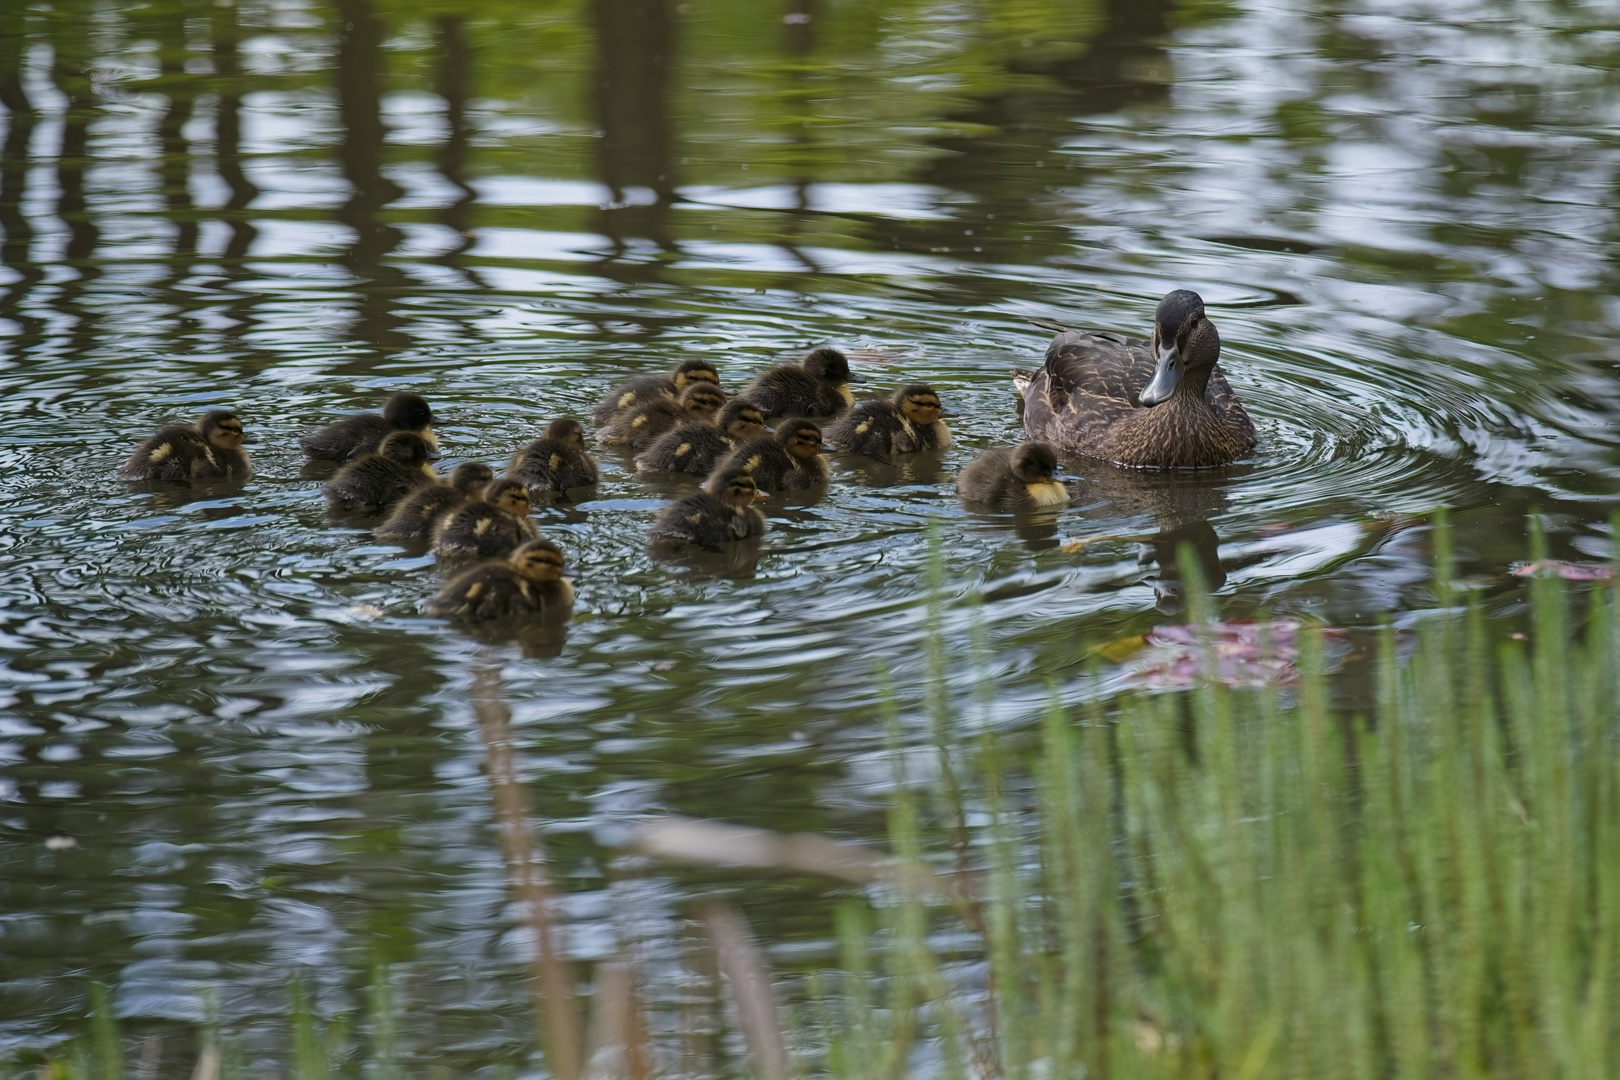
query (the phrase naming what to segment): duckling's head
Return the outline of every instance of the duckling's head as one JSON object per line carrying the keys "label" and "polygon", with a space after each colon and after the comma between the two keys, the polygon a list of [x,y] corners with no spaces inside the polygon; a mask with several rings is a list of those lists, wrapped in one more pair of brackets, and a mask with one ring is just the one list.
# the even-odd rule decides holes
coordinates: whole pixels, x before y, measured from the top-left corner
{"label": "duckling's head", "polygon": [[809,374],[831,384],[840,385],[851,382],[860,382],[865,381],[851,372],[847,356],[840,350],[830,347],[819,347],[808,354],[802,362],[803,369]]}
{"label": "duckling's head", "polygon": [[735,467],[715,470],[705,483],[705,491],[710,495],[733,507],[745,507],[765,498],[759,491],[752,474],[746,468]]}
{"label": "duckling's head", "polygon": [[1015,448],[1009,463],[1010,470],[1017,479],[1025,483],[1043,483],[1052,482],[1058,465],[1056,453],[1052,445],[1042,442],[1026,442]]}
{"label": "duckling's head", "polygon": [[674,368],[671,375],[678,392],[683,392],[692,382],[706,382],[712,385],[719,386],[718,370],[708,361],[699,359],[689,359],[683,361]]}
{"label": "duckling's head", "polygon": [[681,395],[680,404],[692,419],[714,422],[725,404],[725,394],[715,385],[700,380],[689,384]]}
{"label": "duckling's head", "polygon": [[431,426],[435,420],[432,411],[425,399],[415,393],[401,392],[391,396],[384,405],[382,415],[385,421],[392,427],[398,430],[419,432]]}
{"label": "duckling's head", "polygon": [[821,428],[811,420],[799,419],[780,423],[776,429],[776,439],[790,455],[798,459],[808,461],[820,454],[823,446]]}
{"label": "duckling's head", "polygon": [[575,450],[583,452],[585,448],[583,428],[576,420],[564,418],[553,421],[544,432],[546,439],[561,443]]}
{"label": "duckling's head", "polygon": [[452,487],[466,495],[471,495],[479,491],[493,480],[493,472],[488,466],[477,462],[463,462],[452,471],[449,481]]}
{"label": "duckling's head", "polygon": [[721,413],[717,422],[724,433],[730,438],[737,441],[745,441],[762,433],[765,429],[765,418],[760,408],[745,399],[737,398],[728,402]]}
{"label": "duckling's head", "polygon": [[428,444],[422,436],[410,431],[395,431],[384,439],[377,452],[382,456],[409,467],[420,468],[427,466],[431,452]]}
{"label": "duckling's head", "polygon": [[563,551],[555,543],[544,539],[536,539],[525,543],[514,550],[510,557],[510,562],[519,575],[529,581],[540,583],[556,581],[562,577],[565,560]]}
{"label": "duckling's head", "polygon": [[500,479],[488,484],[483,491],[483,499],[516,516],[527,516],[530,512],[531,504],[528,490],[521,482],[509,479]]}
{"label": "duckling's head", "polygon": [[893,396],[892,400],[903,416],[914,424],[923,425],[930,425],[938,421],[944,413],[937,393],[928,385],[916,384],[900,388]]}
{"label": "duckling's head", "polygon": [[[1205,316],[1204,303],[1198,294],[1189,290],[1176,290],[1163,298],[1156,309],[1154,329],[1150,345],[1156,360],[1155,375],[1138,397],[1143,406],[1157,405],[1169,399],[1179,386],[1186,385],[1186,392],[1203,397],[1209,374],[1220,356],[1220,339],[1215,327]],[[1193,379],[1183,380],[1187,372],[1198,373]]]}
{"label": "duckling's head", "polygon": [[224,450],[238,450],[243,444],[245,439],[243,426],[239,418],[233,412],[226,410],[215,410],[205,414],[197,421],[196,429],[210,446]]}

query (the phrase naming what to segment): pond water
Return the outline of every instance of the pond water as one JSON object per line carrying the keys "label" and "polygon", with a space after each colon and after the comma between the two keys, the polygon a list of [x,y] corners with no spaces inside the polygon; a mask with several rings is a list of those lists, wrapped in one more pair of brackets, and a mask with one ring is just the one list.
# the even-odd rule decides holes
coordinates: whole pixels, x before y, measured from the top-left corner
{"label": "pond water", "polygon": [[[0,11],[0,102],[7,110],[0,211],[0,1049],[50,1045],[83,1010],[86,975],[112,983],[119,1014],[145,1024],[278,1014],[288,971],[303,971],[326,1008],[354,1002],[373,964],[390,964],[415,1043],[469,1063],[525,1045],[522,969],[469,692],[478,665],[497,666],[520,739],[520,765],[568,902],[577,956],[673,941],[696,892],[730,891],[784,966],[831,958],[830,885],[630,867],[611,845],[625,825],[663,811],[867,839],[881,837],[892,763],[884,694],[896,702],[901,743],[926,744],[933,670],[959,707],[947,738],[1033,726],[1050,689],[1071,702],[1112,686],[1091,647],[1181,620],[1180,581],[1157,560],[1187,541],[1218,585],[1221,617],[1290,616],[1349,629],[1352,643],[1432,609],[1432,510],[1450,506],[1462,576],[1498,617],[1518,617],[1529,513],[1541,514],[1555,558],[1606,559],[1619,480],[1620,6],[1511,2],[1069,0],[985,5],[909,0],[582,0],[48,2]],[[578,573],[579,611],[563,642],[487,644],[418,613],[439,582],[431,557],[379,543],[353,521],[330,521],[297,449],[300,433],[408,387],[435,404],[446,461],[500,462],[558,415],[582,416],[616,379],[704,355],[730,385],[822,342],[847,348],[872,393],[924,379],[960,414],[951,452],[886,468],[839,456],[825,499],[777,506],[757,558],[681,564],[653,559],[645,535],[675,485],[648,482],[609,450],[595,498],[538,513]],[[1202,293],[1224,341],[1224,370],[1260,427],[1260,448],[1234,468],[1167,477],[1076,461],[1081,498],[1047,517],[974,514],[956,504],[950,477],[979,450],[1019,438],[1010,369],[1036,365],[1049,337],[1031,317],[1146,335],[1158,296],[1183,286]],[[238,488],[127,490],[112,474],[132,445],[166,422],[235,407],[255,441],[256,476]],[[940,611],[927,614],[931,534],[943,565]]]}

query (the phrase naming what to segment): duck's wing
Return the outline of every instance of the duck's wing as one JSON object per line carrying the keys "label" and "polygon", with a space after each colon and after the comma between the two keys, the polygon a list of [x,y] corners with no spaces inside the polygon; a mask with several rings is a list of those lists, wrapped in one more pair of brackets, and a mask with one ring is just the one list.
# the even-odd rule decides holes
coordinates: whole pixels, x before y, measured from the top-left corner
{"label": "duck's wing", "polygon": [[1044,364],[1038,371],[1014,377],[1024,397],[1024,425],[1030,437],[1048,441],[1068,450],[1084,453],[1119,421],[1139,407],[1138,394],[1151,378],[1154,366],[1146,342],[1106,333],[1065,330],[1056,335],[1048,348]]}

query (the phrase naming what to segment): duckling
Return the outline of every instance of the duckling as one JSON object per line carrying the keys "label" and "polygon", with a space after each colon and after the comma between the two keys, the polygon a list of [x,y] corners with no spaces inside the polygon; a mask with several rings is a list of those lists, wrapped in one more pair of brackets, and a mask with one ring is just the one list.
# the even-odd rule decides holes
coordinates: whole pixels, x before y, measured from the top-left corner
{"label": "duckling", "polygon": [[506,474],[509,479],[517,480],[526,486],[532,499],[538,500],[564,494],[570,489],[595,485],[599,479],[599,470],[596,462],[585,450],[583,428],[576,420],[559,418],[551,423],[542,437],[535,440],[513,457]]}
{"label": "duckling", "polygon": [[415,393],[402,392],[392,395],[385,403],[381,413],[359,413],[329,425],[303,438],[301,446],[309,459],[339,462],[353,461],[377,449],[393,431],[410,431],[424,439],[431,450],[437,450],[437,441],[431,427],[435,419],[427,402]]}
{"label": "duckling", "polygon": [[766,528],[765,517],[752,503],[765,498],[759,491],[754,479],[745,468],[721,466],[713,472],[700,492],[672,503],[661,513],[651,532],[652,542],[665,545],[688,543],[714,545],[762,535]]}
{"label": "duckling", "polygon": [[1104,333],[1089,333],[1041,323],[1059,331],[1049,345],[1043,367],[1037,372],[1014,372],[1013,379],[1024,400],[1023,424],[1029,437],[1047,440],[1066,451],[1128,467],[1201,468],[1225,465],[1248,453],[1256,444],[1256,429],[1219,369],[1220,338],[1197,293],[1178,289],[1166,295],[1157,306],[1151,340],[1146,342]]}
{"label": "duckling", "polygon": [[823,446],[821,428],[812,421],[800,419],[779,423],[773,435],[761,435],[737,447],[721,464],[720,468],[735,467],[749,470],[758,485],[768,491],[809,489],[826,485],[830,478],[830,468],[821,453]]}
{"label": "duckling", "polygon": [[764,433],[766,429],[764,416],[755,404],[739,397],[728,402],[715,423],[694,421],[683,424],[662,436],[635,459],[639,470],[651,472],[661,471],[686,473],[697,476],[707,476],[719,459],[736,446]]}
{"label": "duckling", "polygon": [[413,543],[430,539],[439,520],[477,496],[481,489],[493,480],[493,471],[482,463],[464,462],[452,472],[448,483],[439,483],[419,488],[406,495],[396,506],[386,521],[377,527],[375,534],[379,539],[396,543]]}
{"label": "duckling", "polygon": [[700,380],[688,384],[678,401],[658,397],[621,414],[598,432],[598,440],[604,445],[625,445],[638,454],[648,449],[659,437],[683,423],[693,420],[713,422],[725,403],[725,393],[717,387]]}
{"label": "duckling", "polygon": [[987,505],[1009,510],[1060,507],[1070,503],[1070,491],[1057,477],[1057,456],[1053,446],[1042,442],[1026,442],[1015,447],[992,449],[979,456],[959,474],[956,484],[957,494],[964,502]]}
{"label": "duckling", "polygon": [[441,519],[435,530],[432,548],[436,555],[447,558],[486,557],[503,556],[525,542],[539,538],[538,528],[529,516],[531,505],[527,490],[522,483],[511,479],[499,479],[485,486],[480,498],[470,502]]}
{"label": "duckling", "polygon": [[556,544],[544,539],[534,539],[517,547],[506,562],[487,564],[469,569],[446,584],[425,606],[429,614],[440,616],[458,616],[474,620],[493,620],[511,616],[538,615],[565,619],[570,615],[575,596],[571,583],[563,576],[564,554]]}
{"label": "duckling", "polygon": [[915,384],[900,388],[889,399],[862,402],[825,431],[826,442],[835,448],[878,458],[887,458],[890,454],[948,449],[952,442],[950,430],[941,418],[944,414],[938,395],[927,385]]}
{"label": "duckling", "polygon": [[755,377],[740,394],[753,402],[768,416],[834,416],[851,407],[855,402],[847,384],[851,382],[864,382],[863,378],[851,372],[846,355],[835,348],[821,347],[810,352],[799,365],[782,365],[771,368]]}
{"label": "duckling", "polygon": [[244,479],[251,471],[249,456],[241,447],[244,441],[243,426],[236,414],[227,410],[215,410],[204,414],[192,428],[173,426],[162,429],[137,447],[117,473],[120,480],[180,482],[195,479],[231,476]]}
{"label": "duckling", "polygon": [[659,397],[676,399],[692,381],[705,381],[718,387],[719,379],[716,368],[708,361],[697,359],[681,361],[668,375],[649,375],[637,376],[622,383],[593,408],[592,419],[598,428],[605,426],[620,413]]}
{"label": "duckling", "polygon": [[339,469],[325,485],[324,491],[329,507],[335,511],[380,509],[399,500],[415,489],[432,484],[436,478],[429,464],[430,446],[420,435],[409,431],[396,431],[387,436],[375,452],[367,454]]}

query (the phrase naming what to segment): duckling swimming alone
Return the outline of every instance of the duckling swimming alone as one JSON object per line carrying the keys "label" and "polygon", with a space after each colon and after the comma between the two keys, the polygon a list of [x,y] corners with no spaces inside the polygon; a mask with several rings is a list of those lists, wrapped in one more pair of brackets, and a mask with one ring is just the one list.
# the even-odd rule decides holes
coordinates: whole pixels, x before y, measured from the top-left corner
{"label": "duckling swimming alone", "polygon": [[702,491],[672,503],[660,514],[651,531],[651,539],[656,544],[668,545],[686,543],[713,545],[762,535],[766,528],[765,516],[752,503],[763,498],[753,478],[744,468],[723,466],[716,469],[706,482]]}
{"label": "duckling swimming alone", "polygon": [[722,463],[720,468],[741,468],[751,473],[758,485],[767,491],[804,490],[826,485],[830,478],[830,467],[821,453],[823,445],[821,428],[812,421],[799,419],[780,422],[773,435],[761,435],[737,447]]}
{"label": "duckling swimming alone", "polygon": [[446,558],[490,557],[503,556],[525,542],[539,538],[539,529],[529,517],[531,505],[527,490],[519,481],[501,478],[485,486],[480,498],[468,503],[441,519],[435,530],[432,549],[436,555]]}
{"label": "duckling swimming alone", "polygon": [[377,527],[375,534],[379,539],[396,543],[411,543],[429,540],[440,519],[477,496],[481,489],[494,479],[492,470],[482,463],[464,462],[452,472],[448,483],[438,483],[419,488],[406,495],[396,506],[386,521]]}
{"label": "duckling swimming alone", "polygon": [[677,402],[661,396],[621,414],[598,432],[598,440],[604,445],[626,445],[634,452],[640,453],[648,449],[662,435],[688,421],[704,421],[713,422],[725,404],[725,394],[717,387],[701,381],[688,384]]}
{"label": "duckling swimming alone", "polygon": [[854,405],[853,395],[847,384],[865,380],[851,372],[846,354],[834,348],[822,347],[811,351],[799,365],[780,365],[769,369],[755,377],[740,394],[753,402],[768,416],[833,416]]}
{"label": "duckling swimming alone", "polygon": [[728,402],[715,423],[696,421],[685,423],[663,435],[635,459],[638,470],[650,472],[680,472],[702,477],[708,475],[719,460],[736,446],[766,432],[765,418],[759,408],[751,402],[739,397]]}
{"label": "duckling swimming alone", "polygon": [[952,441],[949,429],[942,418],[944,412],[937,394],[929,385],[913,384],[899,389],[888,399],[861,402],[825,431],[826,442],[835,448],[884,459],[892,454],[948,449]]}
{"label": "duckling swimming alone", "polygon": [[418,434],[408,431],[395,431],[384,439],[376,452],[365,455],[338,470],[325,485],[324,493],[330,508],[335,511],[352,511],[382,508],[399,500],[417,488],[431,485],[436,478],[429,464],[430,449],[427,442]]}
{"label": "duckling swimming alone", "polygon": [[1014,381],[1024,399],[1024,426],[1030,437],[1047,440],[1063,450],[1129,467],[1196,468],[1225,465],[1254,449],[1256,430],[1218,367],[1221,340],[1197,293],[1179,289],[1165,296],[1156,309],[1152,338],[1147,343],[1110,334],[1061,329],[1049,345],[1042,370],[1014,373]]}
{"label": "duckling swimming alone", "polygon": [[667,375],[645,375],[632,378],[620,384],[593,408],[592,419],[598,428],[605,426],[621,413],[659,397],[675,399],[694,381],[706,381],[718,387],[719,379],[716,368],[706,360],[689,359],[680,363]]}
{"label": "duckling swimming alone", "polygon": [[956,483],[957,494],[964,502],[987,505],[1010,510],[1066,506],[1070,500],[1069,488],[1055,478],[1057,459],[1055,448],[1044,442],[1027,442],[1014,447],[992,449],[979,456],[960,473]]}
{"label": "duckling swimming alone", "polygon": [[520,482],[527,488],[532,500],[549,499],[555,495],[565,495],[570,489],[595,485],[599,479],[599,471],[596,461],[585,451],[583,427],[573,419],[558,419],[551,423],[542,437],[535,440],[514,456],[507,470],[507,477]]}
{"label": "duckling swimming alone", "polygon": [[231,476],[244,479],[251,471],[249,456],[241,447],[244,441],[243,426],[236,414],[227,410],[215,410],[204,414],[191,429],[176,425],[162,429],[138,446],[117,472],[118,478],[125,481],[147,481],[182,482],[190,480]]}
{"label": "duckling swimming alone", "polygon": [[575,597],[571,583],[563,576],[564,554],[556,544],[544,539],[536,539],[523,544],[512,552],[508,561],[475,567],[464,572],[445,585],[425,606],[429,614],[440,616],[457,616],[480,621],[527,615],[566,618],[571,612]]}
{"label": "duckling swimming alone", "polygon": [[393,431],[410,431],[423,438],[431,450],[437,450],[437,440],[431,429],[434,417],[428,403],[416,393],[403,392],[392,395],[385,403],[381,413],[359,413],[331,424],[303,438],[301,446],[309,459],[339,462],[351,461],[376,450]]}

